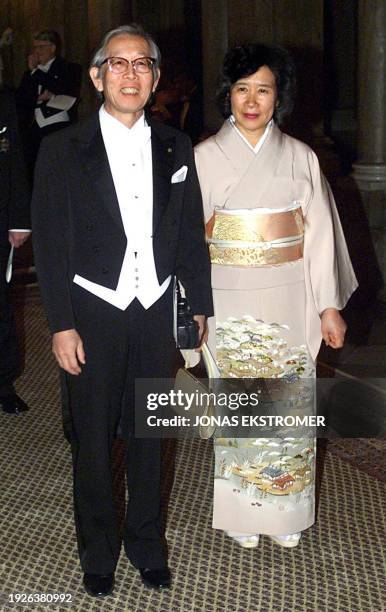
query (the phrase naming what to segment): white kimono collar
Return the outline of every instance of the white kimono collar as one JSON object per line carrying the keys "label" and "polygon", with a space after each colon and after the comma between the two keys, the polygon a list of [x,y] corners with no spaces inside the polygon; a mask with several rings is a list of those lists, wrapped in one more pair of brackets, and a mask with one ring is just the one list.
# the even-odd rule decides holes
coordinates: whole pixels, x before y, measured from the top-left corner
{"label": "white kimono collar", "polygon": [[267,137],[273,123],[273,118],[268,123],[262,136],[254,148],[242,133],[236,126],[234,116],[230,114],[229,122],[236,131],[239,136],[254,153],[256,156],[261,149]]}

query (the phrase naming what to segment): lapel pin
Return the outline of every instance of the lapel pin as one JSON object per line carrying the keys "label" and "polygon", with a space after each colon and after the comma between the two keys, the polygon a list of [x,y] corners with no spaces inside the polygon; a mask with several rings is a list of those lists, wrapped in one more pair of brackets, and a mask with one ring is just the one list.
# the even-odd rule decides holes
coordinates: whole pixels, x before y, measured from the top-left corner
{"label": "lapel pin", "polygon": [[168,153],[172,153],[172,147],[168,147],[167,150]]}

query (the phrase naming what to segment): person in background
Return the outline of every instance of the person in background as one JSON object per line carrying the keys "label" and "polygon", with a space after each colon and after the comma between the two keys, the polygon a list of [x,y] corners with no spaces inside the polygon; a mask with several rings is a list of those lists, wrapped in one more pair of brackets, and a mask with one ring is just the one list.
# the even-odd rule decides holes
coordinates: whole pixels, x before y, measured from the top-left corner
{"label": "person in background", "polygon": [[[211,263],[215,318],[209,320],[209,344],[223,378],[279,378],[288,382],[315,377],[315,361],[322,339],[334,349],[343,346],[346,324],[339,313],[357,286],[333,196],[313,151],[305,144],[283,133],[279,126],[292,109],[295,89],[295,72],[292,60],[285,49],[257,44],[248,44],[231,49],[225,57],[218,99],[225,121],[219,132],[196,147],[196,162],[203,199]],[[217,438],[215,442],[215,476],[213,526],[224,531],[242,546],[252,548],[257,546],[260,534],[266,534],[282,547],[293,547],[299,544],[302,532],[314,523],[315,440],[311,438],[264,438],[255,436],[250,438]],[[295,406],[299,399],[296,394],[291,400]]]}
{"label": "person in background", "polygon": [[193,77],[188,70],[180,69],[172,79],[163,78],[157,91],[150,109],[151,116],[160,121],[186,132],[189,136],[194,144],[198,142],[202,126],[202,121],[201,114],[198,107],[197,92],[197,86]]}
{"label": "person in background", "polygon": [[13,384],[21,371],[21,359],[18,346],[9,295],[9,283],[11,275],[13,249],[18,248],[27,240],[31,233],[30,224],[30,193],[23,160],[23,154],[18,132],[16,112],[13,96],[9,90],[2,86],[2,70],[0,70],[0,173],[1,179],[0,202],[0,406],[5,413],[18,414],[28,409],[26,403],[16,394]]}
{"label": "person in background", "polygon": [[80,65],[66,61],[60,54],[61,48],[61,40],[59,34],[52,30],[43,30],[33,38],[32,51],[28,57],[28,68],[24,74],[20,84],[16,91],[16,101],[29,169],[32,174],[41,139],[48,134],[64,128],[77,119],[77,107],[79,102],[82,71]]}

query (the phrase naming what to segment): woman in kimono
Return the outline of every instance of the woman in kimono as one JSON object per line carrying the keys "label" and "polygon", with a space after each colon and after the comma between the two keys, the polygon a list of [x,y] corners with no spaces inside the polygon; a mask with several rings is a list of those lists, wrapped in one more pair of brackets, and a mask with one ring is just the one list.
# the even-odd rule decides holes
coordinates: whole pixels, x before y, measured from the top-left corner
{"label": "woman in kimono", "polygon": [[[315,361],[322,339],[334,349],[343,346],[346,326],[339,312],[357,286],[333,197],[314,152],[305,144],[281,132],[279,126],[283,118],[292,110],[295,85],[294,66],[287,52],[283,48],[251,44],[234,48],[226,54],[218,100],[226,119],[219,132],[196,147],[196,161],[203,199],[212,270],[215,316],[209,323],[209,344],[223,378],[294,378],[315,376]],[[303,531],[312,525],[314,519],[315,438],[216,438],[213,528],[224,530],[243,547],[257,547],[260,534],[265,534],[284,547],[297,546]]]}

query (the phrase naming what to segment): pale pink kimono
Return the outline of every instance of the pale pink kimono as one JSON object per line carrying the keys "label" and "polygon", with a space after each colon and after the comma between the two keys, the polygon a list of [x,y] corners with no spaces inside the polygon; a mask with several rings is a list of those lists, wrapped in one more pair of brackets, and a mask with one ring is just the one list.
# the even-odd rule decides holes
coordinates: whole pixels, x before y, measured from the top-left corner
{"label": "pale pink kimono", "polygon": [[[246,315],[269,324],[275,323],[283,326],[280,334],[291,352],[302,346],[307,355],[309,375],[314,375],[314,364],[321,342],[320,314],[328,307],[342,309],[357,285],[335,203],[329,186],[320,169],[316,155],[307,145],[282,133],[275,124],[270,127],[263,145],[257,154],[251,149],[228,119],[218,133],[195,148],[196,163],[202,193],[206,222],[212,217],[215,208],[236,209],[287,209],[296,203],[301,207],[304,221],[304,254],[302,259],[277,265],[257,267],[234,266],[213,264],[212,271],[215,317],[209,321],[209,346],[216,356],[216,324],[221,327],[231,317],[239,323]],[[216,455],[213,524],[215,528],[244,533],[290,534],[304,530],[314,522],[314,440],[301,438],[295,441],[239,439],[215,440]],[[280,472],[290,482],[297,480],[297,485],[277,494],[271,486],[261,486],[255,475],[263,470],[271,476]]]}

